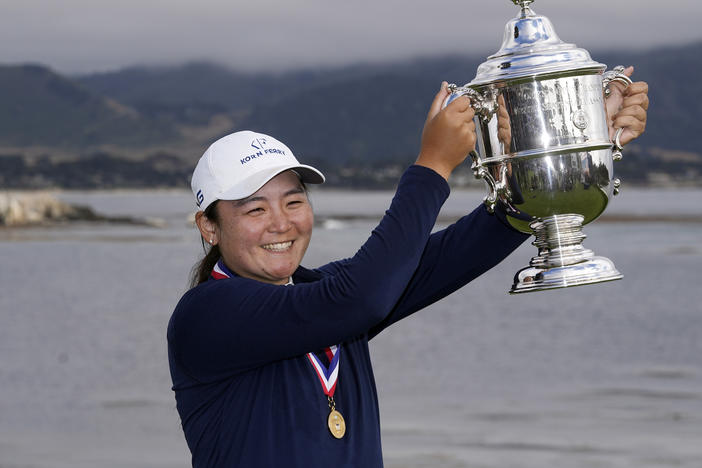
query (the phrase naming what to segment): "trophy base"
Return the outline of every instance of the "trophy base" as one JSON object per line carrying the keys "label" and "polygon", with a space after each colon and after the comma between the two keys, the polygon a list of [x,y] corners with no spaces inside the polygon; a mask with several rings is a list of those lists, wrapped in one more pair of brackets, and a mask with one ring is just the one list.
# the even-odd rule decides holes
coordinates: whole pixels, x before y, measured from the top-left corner
{"label": "trophy base", "polygon": [[555,215],[539,221],[532,222],[530,226],[537,239],[532,243],[539,248],[539,254],[531,259],[530,265],[516,273],[510,294],[514,294],[569,287],[611,281],[620,279],[624,276],[616,269],[612,261],[605,257],[595,256],[592,251],[584,248],[581,244],[586,237],[582,232],[583,215]]}
{"label": "trophy base", "polygon": [[624,276],[616,269],[612,261],[605,257],[596,256],[589,260],[578,264],[547,269],[534,267],[527,267],[519,271],[515,276],[514,284],[509,292],[515,294],[584,285],[612,281],[620,279]]}

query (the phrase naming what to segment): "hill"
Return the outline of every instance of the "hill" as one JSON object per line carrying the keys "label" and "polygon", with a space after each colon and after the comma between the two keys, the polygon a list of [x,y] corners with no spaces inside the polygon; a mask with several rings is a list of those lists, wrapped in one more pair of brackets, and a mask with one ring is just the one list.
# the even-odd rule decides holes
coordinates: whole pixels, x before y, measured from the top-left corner
{"label": "hill", "polygon": [[138,111],[106,96],[96,93],[73,80],[58,74],[41,65],[22,65],[18,66],[0,66],[0,145],[20,147],[38,145],[78,148],[105,143],[128,146],[144,145],[162,141],[177,134],[176,130],[170,126],[158,124],[152,120],[143,118]]}
{"label": "hill", "polygon": [[[470,56],[444,56],[391,64],[366,65],[326,70],[307,70],[278,74],[242,74],[213,64],[191,64],[180,67],[149,69],[134,69],[77,78],[85,86],[125,103],[147,114],[158,108],[176,120],[189,113],[208,118],[221,110],[235,116],[232,129],[256,128],[279,136],[300,152],[345,161],[352,159],[393,159],[415,153],[417,128],[423,120],[426,108],[441,79],[462,84],[474,78],[476,67],[486,57]],[[612,67],[617,64],[635,64],[635,79],[648,81],[650,88],[651,107],[647,132],[638,144],[683,151],[698,151],[696,140],[691,137],[701,130],[702,102],[702,84],[689,78],[702,70],[702,42],[637,52],[623,51],[592,51],[593,58]],[[325,149],[331,147],[338,149],[332,157]],[[395,141],[390,151],[385,141]],[[153,89],[162,82],[160,94]]]}
{"label": "hill", "polygon": [[[0,66],[0,130],[0,187],[36,187],[59,186],[98,187],[186,185],[187,175],[208,144],[216,138],[237,129],[254,129],[275,135],[292,147],[296,153],[329,173],[332,184],[385,186],[394,182],[397,169],[412,162],[418,148],[421,129],[428,106],[442,79],[462,84],[471,80],[484,57],[443,56],[386,64],[360,64],[343,68],[297,70],[284,73],[243,73],[210,63],[193,63],[171,67],[135,67],[108,73],[63,77],[40,65]],[[625,160],[616,166],[618,175],[627,183],[671,183],[700,184],[702,157],[695,138],[702,128],[702,83],[689,78],[701,70],[702,42],[641,52],[613,51],[591,53],[594,59],[607,64],[636,64],[635,78],[649,82],[651,103],[647,133],[625,151]]]}

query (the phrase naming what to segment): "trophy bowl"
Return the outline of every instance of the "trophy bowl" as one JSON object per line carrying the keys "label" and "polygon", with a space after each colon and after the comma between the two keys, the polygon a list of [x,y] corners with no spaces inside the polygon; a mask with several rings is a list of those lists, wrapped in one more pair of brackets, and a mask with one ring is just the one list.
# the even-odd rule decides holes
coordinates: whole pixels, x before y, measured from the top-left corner
{"label": "trophy bowl", "polygon": [[611,198],[618,193],[619,181],[613,177],[613,161],[621,159],[620,128],[611,142],[605,105],[612,83],[628,86],[631,82],[620,66],[605,73],[606,66],[592,60],[587,51],[561,41],[547,18],[534,13],[530,6],[532,0],[511,0],[522,7],[519,15],[506,25],[502,48],[479,67],[475,79],[462,87],[450,85],[451,94],[443,105],[462,95],[468,95],[476,112],[477,148],[471,155],[474,175],[485,180],[490,191],[484,201],[489,210],[514,229],[535,235],[538,253],[527,266],[516,273],[510,293],[521,293],[617,280],[623,278],[610,260],[584,248],[582,226],[596,219],[606,208]]}

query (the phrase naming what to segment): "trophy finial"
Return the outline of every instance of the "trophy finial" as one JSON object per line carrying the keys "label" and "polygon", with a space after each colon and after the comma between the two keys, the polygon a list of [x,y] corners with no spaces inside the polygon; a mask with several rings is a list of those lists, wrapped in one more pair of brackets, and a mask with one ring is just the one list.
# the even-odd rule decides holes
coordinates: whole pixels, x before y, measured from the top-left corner
{"label": "trophy finial", "polygon": [[536,0],[511,0],[514,4],[521,7],[521,17],[524,18],[528,17],[533,15],[533,11],[532,11],[529,6]]}

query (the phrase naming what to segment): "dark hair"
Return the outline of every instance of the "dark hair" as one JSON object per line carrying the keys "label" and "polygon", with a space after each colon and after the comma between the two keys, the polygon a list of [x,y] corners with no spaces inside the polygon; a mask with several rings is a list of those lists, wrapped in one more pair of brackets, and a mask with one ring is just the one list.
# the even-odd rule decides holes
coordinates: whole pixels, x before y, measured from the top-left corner
{"label": "dark hair", "polygon": [[[206,243],[204,238],[201,238],[203,249],[205,252],[205,256],[198,262],[194,266],[191,271],[190,282],[190,286],[194,287],[208,280],[213,268],[221,257],[221,253],[218,245],[210,245]],[[216,207],[218,200],[216,200],[204,211],[204,215],[216,224],[219,224],[219,221]]]}

